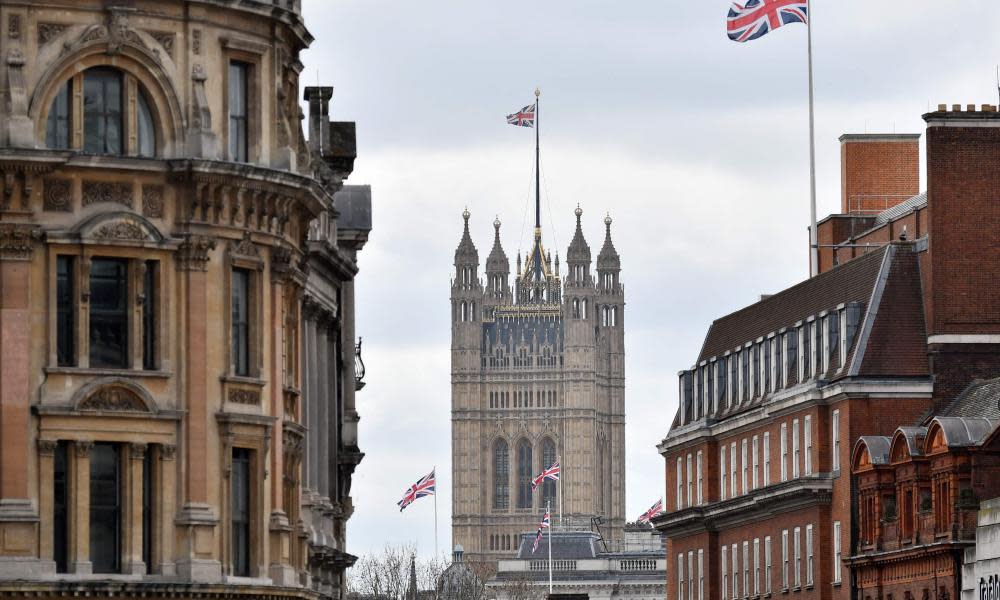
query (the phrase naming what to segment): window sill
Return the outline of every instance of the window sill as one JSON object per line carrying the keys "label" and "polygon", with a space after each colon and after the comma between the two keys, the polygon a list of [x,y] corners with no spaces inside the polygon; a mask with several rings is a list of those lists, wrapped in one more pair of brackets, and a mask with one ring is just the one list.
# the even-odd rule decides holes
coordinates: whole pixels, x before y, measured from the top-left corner
{"label": "window sill", "polygon": [[253,386],[263,388],[267,382],[262,379],[251,377],[231,375],[223,375],[219,379],[225,383],[230,383]]}
{"label": "window sill", "polygon": [[170,371],[134,369],[85,368],[81,367],[45,367],[44,372],[48,374],[84,375],[105,376],[161,378],[162,379],[170,378],[174,373]]}
{"label": "window sill", "polygon": [[842,581],[834,581],[830,584],[834,587],[838,588],[842,586]]}

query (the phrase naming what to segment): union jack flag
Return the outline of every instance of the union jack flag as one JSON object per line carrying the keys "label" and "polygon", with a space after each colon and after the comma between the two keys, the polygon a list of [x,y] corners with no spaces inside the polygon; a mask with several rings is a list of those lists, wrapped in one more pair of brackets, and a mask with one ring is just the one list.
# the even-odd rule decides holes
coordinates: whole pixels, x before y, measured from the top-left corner
{"label": "union jack flag", "polygon": [[526,127],[534,127],[535,121],[535,105],[528,105],[514,113],[507,115],[507,123],[517,126]]}
{"label": "union jack flag", "polygon": [[550,527],[550,515],[548,511],[546,511],[538,528],[532,551],[533,554],[537,551],[539,544],[542,538],[542,534],[543,530]]}
{"label": "union jack flag", "polygon": [[417,499],[427,496],[435,494],[435,473],[433,469],[431,472],[420,479],[408,489],[401,500],[397,503],[400,508],[400,512]]}
{"label": "union jack flag", "polygon": [[547,479],[558,480],[560,476],[560,465],[558,459],[555,463],[532,480],[532,492]]}
{"label": "union jack flag", "polygon": [[637,522],[642,523],[646,523],[650,522],[652,518],[659,514],[663,512],[662,499],[658,499],[650,508],[637,519]]}
{"label": "union jack flag", "polygon": [[745,42],[759,38],[773,30],[790,23],[807,23],[807,2],[803,0],[747,0],[745,5],[734,3],[728,12],[727,23],[728,36],[732,41]]}

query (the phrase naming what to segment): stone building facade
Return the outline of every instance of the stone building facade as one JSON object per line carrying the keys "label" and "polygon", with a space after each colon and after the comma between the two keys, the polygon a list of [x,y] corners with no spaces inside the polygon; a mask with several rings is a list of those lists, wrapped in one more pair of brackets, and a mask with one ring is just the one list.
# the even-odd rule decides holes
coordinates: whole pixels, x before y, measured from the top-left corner
{"label": "stone building facade", "polygon": [[[494,222],[494,242],[481,279],[478,252],[469,233],[469,211],[464,212],[464,233],[455,254],[455,272],[451,284],[453,543],[462,545],[471,561],[494,560],[517,553],[521,533],[533,530],[548,502],[556,523],[560,501],[564,518],[576,520],[601,517],[607,536],[620,540],[624,523],[625,480],[624,457],[624,300],[620,259],[611,239],[611,218],[605,218],[606,235],[594,272],[590,249],[582,234],[582,210],[576,208],[576,231],[567,253],[568,279],[561,278],[558,255],[554,262],[542,244],[541,228],[536,225],[533,246],[522,265],[519,253],[514,280],[510,280],[510,264],[500,241],[500,220]],[[547,481],[533,493],[530,480],[560,457],[562,499],[554,482]]]}
{"label": "stone building facade", "polygon": [[[994,106],[942,107],[926,115],[927,192],[910,196],[919,180],[915,135],[846,136],[842,138],[844,212],[819,223],[820,274],[713,322],[694,366],[679,373],[680,407],[670,430],[658,449],[665,458],[666,513],[654,521],[667,536],[672,570],[668,584],[668,598],[732,598],[783,592],[807,598],[848,598],[859,584],[852,557],[869,551],[858,537],[858,484],[850,475],[851,447],[860,438],[892,436],[899,426],[915,426],[947,407],[973,380],[1000,377],[1000,307],[989,283],[1000,275],[1000,231],[988,225],[1000,218],[995,198],[1000,115]],[[958,569],[937,565],[931,576],[945,577]]]}
{"label": "stone building facade", "polygon": [[[1,94],[0,145],[0,453],[0,593],[58,595],[315,597],[316,592],[339,598],[342,569],[352,559],[344,546],[344,522],[351,512],[350,475],[361,456],[357,443],[353,278],[371,219],[341,224],[335,195],[354,166],[354,125],[328,121],[330,88],[310,88],[309,143],[299,126],[299,54],[311,41],[296,0],[242,2],[159,0],[54,2],[1,0],[0,9]],[[322,393],[309,382],[331,383],[335,391]],[[325,342],[325,352],[305,354]]]}

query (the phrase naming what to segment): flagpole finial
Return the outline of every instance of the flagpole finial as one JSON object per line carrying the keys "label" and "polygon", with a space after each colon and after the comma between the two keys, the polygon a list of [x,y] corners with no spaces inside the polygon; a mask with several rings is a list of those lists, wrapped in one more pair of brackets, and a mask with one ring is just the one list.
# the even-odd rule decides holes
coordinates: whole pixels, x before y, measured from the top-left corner
{"label": "flagpole finial", "polygon": [[536,97],[536,98],[540,97],[540,88],[536,87],[534,93]]}

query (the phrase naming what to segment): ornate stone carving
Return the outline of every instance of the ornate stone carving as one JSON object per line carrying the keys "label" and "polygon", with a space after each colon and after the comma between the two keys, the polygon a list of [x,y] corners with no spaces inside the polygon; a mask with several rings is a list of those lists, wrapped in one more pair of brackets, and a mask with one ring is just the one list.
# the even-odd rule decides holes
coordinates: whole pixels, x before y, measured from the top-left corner
{"label": "ornate stone carving", "polygon": [[230,242],[230,254],[255,259],[260,259],[260,254],[257,245],[252,241],[250,232],[248,230],[239,242]]}
{"label": "ornate stone carving", "polygon": [[95,238],[115,240],[147,240],[148,236],[142,227],[136,223],[129,221],[117,221],[112,223],[108,223],[98,228],[93,234]]}
{"label": "ornate stone carving", "polygon": [[120,8],[114,7],[109,9],[108,38],[108,48],[107,52],[110,56],[121,52],[121,46],[127,41],[131,41],[133,37],[137,37],[135,33],[129,30],[128,16],[128,12]]}
{"label": "ornate stone carving", "polygon": [[33,225],[21,223],[0,223],[0,260],[26,260],[30,259],[35,241],[41,238],[41,232]]}
{"label": "ornate stone carving", "polygon": [[192,50],[193,54],[197,55],[201,54],[201,29],[193,29],[192,32]]}
{"label": "ornate stone carving", "polygon": [[49,456],[53,456],[57,448],[58,442],[57,440],[39,439],[37,441],[38,450],[41,455]]}
{"label": "ornate stone carving", "polygon": [[43,209],[46,211],[57,211],[68,212],[72,210],[72,196],[71,180],[65,179],[47,178],[43,180]]}
{"label": "ornate stone carving", "polygon": [[146,405],[135,393],[125,388],[111,385],[98,389],[78,404],[78,410],[110,411],[123,412],[148,412]]}
{"label": "ornate stone carving", "polygon": [[88,206],[97,203],[103,202],[120,204],[132,208],[132,188],[131,184],[116,182],[84,181],[82,186],[83,206]]}
{"label": "ornate stone carving", "polygon": [[236,388],[231,388],[228,393],[228,401],[232,403],[248,405],[260,405],[260,393],[255,390]]}
{"label": "ornate stone carving", "polygon": [[163,187],[158,185],[142,185],[142,208],[144,216],[152,218],[163,218]]}
{"label": "ornate stone carving", "polygon": [[76,456],[82,458],[88,458],[92,449],[94,445],[93,441],[79,440],[74,443],[75,448]]}
{"label": "ornate stone carving", "polygon": [[144,460],[147,449],[147,444],[143,443],[129,443],[129,455],[132,460]]}
{"label": "ornate stone carving", "polygon": [[206,271],[210,252],[215,249],[217,243],[215,239],[203,236],[190,235],[186,238],[179,248],[176,256],[179,270],[198,271]]}
{"label": "ornate stone carving", "polygon": [[176,452],[177,448],[176,445],[170,444],[164,444],[160,446],[160,460],[174,460],[176,456]]}
{"label": "ornate stone carving", "polygon": [[194,104],[192,112],[192,125],[194,129],[205,131],[211,130],[212,126],[211,111],[207,98],[207,94],[205,90],[205,83],[207,79],[207,75],[203,66],[199,63],[195,63],[192,68],[192,77],[194,96]]}
{"label": "ornate stone carving", "polygon": [[150,36],[160,44],[168,55],[173,59],[174,51],[174,41],[175,37],[173,33],[167,32],[157,32],[149,32]]}
{"label": "ornate stone carving", "polygon": [[63,24],[49,23],[40,23],[37,27],[37,40],[38,46],[42,46],[60,35],[66,30],[67,26]]}
{"label": "ornate stone carving", "polygon": [[8,20],[8,36],[12,39],[16,39],[20,37],[21,29],[21,16],[18,14],[10,14]]}
{"label": "ornate stone carving", "polygon": [[293,268],[292,261],[294,253],[290,247],[283,245],[279,245],[271,248],[271,275],[273,280],[278,281],[285,281],[292,273]]}

